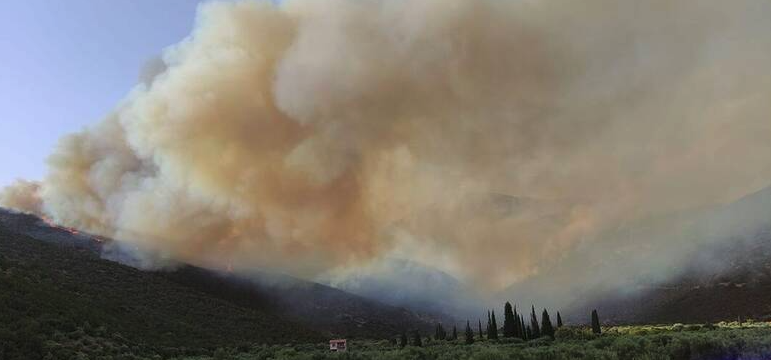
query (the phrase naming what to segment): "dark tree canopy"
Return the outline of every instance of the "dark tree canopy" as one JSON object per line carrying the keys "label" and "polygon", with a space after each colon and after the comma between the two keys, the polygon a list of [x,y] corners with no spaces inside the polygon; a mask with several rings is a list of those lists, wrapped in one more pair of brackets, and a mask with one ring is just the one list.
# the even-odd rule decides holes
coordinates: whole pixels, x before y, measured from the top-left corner
{"label": "dark tree canopy", "polygon": [[422,339],[419,331],[415,331],[412,343],[412,345],[418,347],[422,347]]}
{"label": "dark tree canopy", "polygon": [[465,343],[468,344],[473,344],[474,342],[474,335],[472,330],[470,326],[470,322],[468,320],[467,323],[465,331]]}
{"label": "dark tree canopy", "polygon": [[516,336],[516,323],[513,310],[511,304],[506,301],[504,309],[504,320],[503,333],[503,337],[510,338]]}
{"label": "dark tree canopy", "polygon": [[446,332],[441,323],[439,324],[437,324],[435,331],[435,339],[438,340],[445,340],[447,335]]}
{"label": "dark tree canopy", "polygon": [[514,311],[511,307],[511,303],[507,301],[503,308],[503,337],[508,337],[506,338],[514,337],[514,326],[516,322],[514,320]]}
{"label": "dark tree canopy", "polygon": [[544,309],[542,313],[541,330],[542,335],[551,337],[553,340],[555,333],[554,328],[549,315],[546,309]]}
{"label": "dark tree canopy", "polygon": [[560,312],[557,312],[557,328],[559,328],[563,326],[562,318],[561,317]]}
{"label": "dark tree canopy", "polygon": [[514,326],[514,337],[520,338],[524,337],[523,333],[522,328],[521,318],[517,311],[516,307],[515,305],[513,310]]}
{"label": "dark tree canopy", "polygon": [[541,335],[540,328],[538,322],[535,311],[534,306],[532,306],[531,319],[531,328],[532,336],[529,338],[536,339],[534,338],[539,338]]}
{"label": "dark tree canopy", "polygon": [[491,324],[490,333],[488,334],[488,338],[490,339],[497,340],[498,338],[498,326],[497,324],[494,309],[491,313]]}
{"label": "dark tree canopy", "polygon": [[520,328],[520,335],[521,339],[526,340],[528,340],[529,339],[528,334],[526,330],[526,326],[524,320],[524,318],[522,314],[521,313],[519,318]]}
{"label": "dark tree canopy", "polygon": [[[548,336],[553,339],[555,338],[556,329],[563,326],[563,321],[560,313],[557,311],[556,324],[553,322],[548,310],[544,308],[540,316],[536,314],[535,306],[531,304],[531,312],[529,321],[525,322],[525,313],[517,311],[517,306],[507,301],[504,305],[504,321],[501,336],[505,338],[518,338],[525,341],[537,339],[541,337]],[[498,339],[499,335],[494,310],[488,310],[488,321],[486,330],[488,339]],[[481,321],[479,321],[480,335],[482,339],[482,332]]]}
{"label": "dark tree canopy", "polygon": [[601,334],[601,327],[597,311],[596,309],[592,311],[591,318],[591,322],[592,330],[594,334]]}
{"label": "dark tree canopy", "polygon": [[488,309],[488,314],[487,329],[487,333],[488,339],[491,339],[492,333],[492,320],[490,311]]}

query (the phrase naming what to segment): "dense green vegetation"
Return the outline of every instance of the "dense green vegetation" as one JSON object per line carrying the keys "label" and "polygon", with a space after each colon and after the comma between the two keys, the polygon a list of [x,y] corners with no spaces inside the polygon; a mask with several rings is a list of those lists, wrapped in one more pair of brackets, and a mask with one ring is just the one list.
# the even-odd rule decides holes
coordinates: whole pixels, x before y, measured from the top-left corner
{"label": "dense green vegetation", "polygon": [[347,353],[331,353],[326,344],[287,346],[255,346],[246,351],[234,349],[221,349],[211,356],[182,357],[178,360],[236,359],[240,360],[323,359],[443,360],[470,359],[478,360],[531,359],[567,360],[572,359],[593,359],[622,360],[633,359],[718,360],[731,359],[754,360],[768,359],[771,352],[771,324],[721,324],[717,326],[701,325],[641,326],[603,328],[602,335],[594,334],[590,328],[578,328],[564,327],[556,330],[554,341],[548,336],[527,342],[517,338],[490,340],[477,337],[471,345],[466,339],[450,340],[423,339],[422,346],[402,346],[392,341],[376,341],[352,342]]}
{"label": "dense green vegetation", "polygon": [[0,359],[32,359],[123,358],[158,356],[164,357],[208,353],[219,347],[245,347],[255,343],[291,343],[320,341],[325,337],[269,312],[236,305],[171,281],[162,274],[145,272],[100,259],[91,252],[74,250],[63,251],[59,247],[7,232],[0,228]]}

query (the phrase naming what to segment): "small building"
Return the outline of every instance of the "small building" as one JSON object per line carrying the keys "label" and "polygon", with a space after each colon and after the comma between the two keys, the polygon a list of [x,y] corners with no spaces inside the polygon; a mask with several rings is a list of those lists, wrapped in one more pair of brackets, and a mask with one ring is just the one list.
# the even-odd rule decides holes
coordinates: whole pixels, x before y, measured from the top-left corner
{"label": "small building", "polygon": [[329,341],[330,349],[330,351],[346,351],[347,349],[347,340],[345,339],[334,339]]}

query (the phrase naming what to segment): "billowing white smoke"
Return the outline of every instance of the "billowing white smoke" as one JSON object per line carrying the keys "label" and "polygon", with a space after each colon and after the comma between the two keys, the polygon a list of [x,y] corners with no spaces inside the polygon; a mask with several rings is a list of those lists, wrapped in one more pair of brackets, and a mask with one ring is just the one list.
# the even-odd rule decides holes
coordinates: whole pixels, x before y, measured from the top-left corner
{"label": "billowing white smoke", "polygon": [[42,201],[39,196],[40,184],[36,182],[23,180],[19,180],[11,186],[0,189],[0,205],[5,207],[24,212],[35,213],[41,213],[41,203]]}
{"label": "billowing white smoke", "polygon": [[410,258],[440,268],[488,289],[497,289],[547,269],[583,242],[631,221],[730,201],[768,185],[771,180],[771,3],[764,0],[647,1],[353,0],[295,1],[274,5],[267,2],[217,2],[202,4],[192,36],[163,52],[163,62],[148,66],[141,81],[106,119],[88,130],[65,137],[51,156],[49,174],[38,186],[25,182],[7,188],[0,197],[5,206],[44,213],[63,224],[115,238],[141,250],[209,266],[278,269],[300,275],[351,267],[385,255]]}

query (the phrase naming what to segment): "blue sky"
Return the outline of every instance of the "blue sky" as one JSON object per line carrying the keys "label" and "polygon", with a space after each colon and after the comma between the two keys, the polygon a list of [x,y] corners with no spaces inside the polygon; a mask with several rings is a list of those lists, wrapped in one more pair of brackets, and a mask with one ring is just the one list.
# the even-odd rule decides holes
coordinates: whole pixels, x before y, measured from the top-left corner
{"label": "blue sky", "polygon": [[99,121],[137,82],[139,71],[147,60],[159,54],[164,47],[176,43],[190,32],[199,0],[11,0],[3,2],[3,10],[0,14],[0,188],[17,178],[40,179],[45,173],[45,159],[61,136]]}

